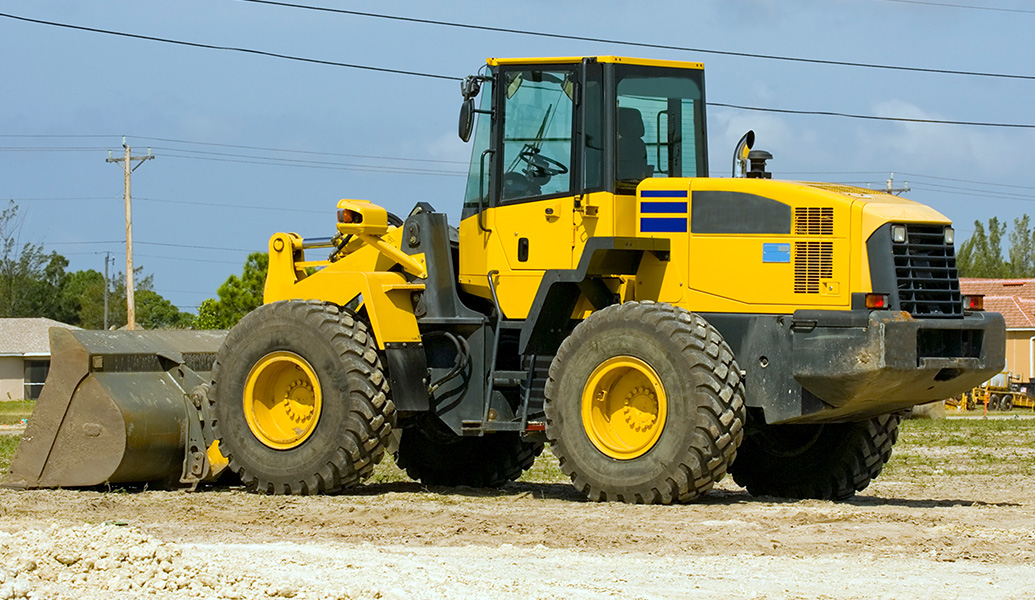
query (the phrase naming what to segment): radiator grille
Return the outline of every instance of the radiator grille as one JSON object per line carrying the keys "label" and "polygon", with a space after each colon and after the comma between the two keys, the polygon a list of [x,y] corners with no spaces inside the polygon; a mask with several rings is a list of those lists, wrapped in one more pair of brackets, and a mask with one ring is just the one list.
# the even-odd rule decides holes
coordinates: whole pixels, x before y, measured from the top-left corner
{"label": "radiator grille", "polygon": [[953,246],[944,242],[944,226],[907,225],[906,243],[892,243],[900,308],[914,316],[921,317],[955,317],[962,316],[963,307]]}
{"label": "radiator grille", "polygon": [[794,242],[794,260],[795,270],[794,293],[815,294],[820,293],[820,280],[833,278],[833,242],[806,241],[808,242]]}
{"label": "radiator grille", "polygon": [[793,223],[794,233],[798,235],[833,235],[833,207],[800,207],[794,209]]}

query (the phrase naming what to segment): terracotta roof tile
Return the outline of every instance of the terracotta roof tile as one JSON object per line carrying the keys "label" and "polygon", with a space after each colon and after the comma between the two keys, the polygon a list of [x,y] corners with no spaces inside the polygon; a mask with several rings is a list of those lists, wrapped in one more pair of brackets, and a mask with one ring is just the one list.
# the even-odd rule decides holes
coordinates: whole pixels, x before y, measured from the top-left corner
{"label": "terracotta roof tile", "polygon": [[962,294],[983,294],[985,311],[1002,313],[1008,329],[1026,329],[1035,328],[1035,279],[992,279],[960,278],[960,286]]}

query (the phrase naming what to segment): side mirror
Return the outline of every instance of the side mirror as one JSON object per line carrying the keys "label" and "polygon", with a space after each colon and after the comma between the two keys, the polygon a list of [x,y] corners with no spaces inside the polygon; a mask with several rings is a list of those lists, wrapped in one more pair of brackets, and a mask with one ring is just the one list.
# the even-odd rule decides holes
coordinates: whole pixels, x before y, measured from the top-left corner
{"label": "side mirror", "polygon": [[475,109],[473,98],[464,101],[461,107],[459,118],[458,133],[461,140],[465,143],[469,141],[473,130]]}

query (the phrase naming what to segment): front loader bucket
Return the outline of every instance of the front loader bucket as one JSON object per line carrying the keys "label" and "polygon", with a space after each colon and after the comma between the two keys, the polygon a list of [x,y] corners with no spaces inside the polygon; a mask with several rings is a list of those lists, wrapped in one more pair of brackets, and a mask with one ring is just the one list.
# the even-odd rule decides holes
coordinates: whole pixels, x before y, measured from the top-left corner
{"label": "front loader bucket", "polygon": [[105,484],[147,482],[176,483],[183,470],[191,418],[196,420],[188,395],[195,386],[205,382],[226,331],[91,331],[54,328],[50,329],[51,367],[44,386],[2,486],[16,488],[79,487]]}

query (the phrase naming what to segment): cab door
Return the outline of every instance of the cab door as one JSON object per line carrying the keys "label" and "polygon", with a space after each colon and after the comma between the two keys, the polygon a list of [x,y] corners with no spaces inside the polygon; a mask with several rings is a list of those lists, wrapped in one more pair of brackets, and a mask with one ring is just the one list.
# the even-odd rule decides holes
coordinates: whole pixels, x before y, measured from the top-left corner
{"label": "cab door", "polygon": [[[573,181],[576,81],[577,65],[553,66],[500,66],[495,78],[495,115],[490,148],[479,152],[477,138],[470,174],[468,196],[484,198],[480,214],[473,213],[465,206],[465,218],[461,226],[461,283],[478,288],[487,287],[486,274],[497,270],[501,304],[508,317],[519,318],[525,315],[546,269],[572,269],[575,197]],[[485,173],[489,164],[493,174],[486,182]],[[482,114],[479,125],[487,120]],[[485,288],[474,292],[484,295]]]}

